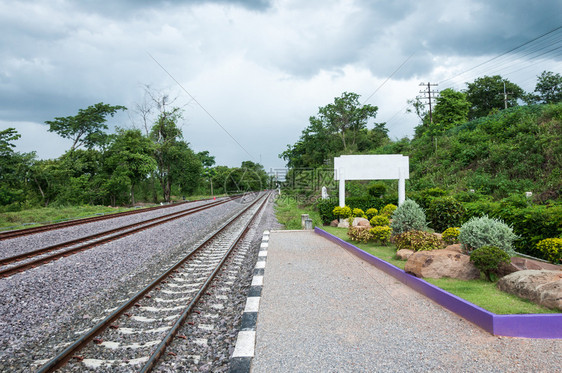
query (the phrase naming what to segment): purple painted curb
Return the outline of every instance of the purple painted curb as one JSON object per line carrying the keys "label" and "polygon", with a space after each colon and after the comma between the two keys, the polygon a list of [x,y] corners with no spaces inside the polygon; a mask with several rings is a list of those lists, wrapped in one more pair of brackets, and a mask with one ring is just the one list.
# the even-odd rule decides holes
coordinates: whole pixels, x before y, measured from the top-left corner
{"label": "purple painted curb", "polygon": [[470,321],[493,335],[530,338],[562,339],[562,314],[535,314],[513,315],[497,315],[462,299],[423,280],[407,273],[403,270],[372,255],[341,239],[315,226],[314,232],[335,243],[415,290],[431,299],[440,305]]}

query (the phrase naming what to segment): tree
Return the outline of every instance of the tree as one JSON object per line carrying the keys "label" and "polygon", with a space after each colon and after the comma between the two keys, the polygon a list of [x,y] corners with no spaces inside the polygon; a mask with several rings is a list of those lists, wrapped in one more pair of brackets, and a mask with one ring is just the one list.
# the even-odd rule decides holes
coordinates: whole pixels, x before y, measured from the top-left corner
{"label": "tree", "polygon": [[101,103],[98,103],[85,109],[80,109],[76,116],[61,117],[57,117],[52,121],[44,122],[50,126],[49,132],[54,132],[60,135],[61,137],[71,139],[73,143],[70,149],[72,151],[82,146],[89,149],[106,144],[107,140],[107,135],[104,131],[108,129],[105,118],[109,115],[113,117],[118,110],[126,110],[125,106],[113,106]]}
{"label": "tree", "polygon": [[134,189],[135,185],[146,178],[150,173],[156,169],[156,162],[153,157],[154,149],[154,145],[150,139],[142,135],[141,131],[137,129],[117,129],[117,133],[107,152],[108,154],[106,164],[112,171],[111,174],[115,172],[119,173],[119,180],[124,183],[128,179],[128,185],[130,192],[132,204],[135,205]]}
{"label": "tree", "polygon": [[[360,130],[366,128],[367,123],[370,118],[375,118],[378,108],[367,104],[362,106],[359,102],[359,95],[355,93],[344,92],[341,97],[336,97],[333,104],[329,104],[324,107],[319,108],[319,112],[320,120],[326,123],[328,128],[333,132],[338,133],[341,139],[344,151],[347,151],[348,145],[352,146],[355,145],[357,134]],[[350,136],[351,143],[348,144]]]}
{"label": "tree", "polygon": [[433,113],[434,124],[432,125],[434,132],[439,133],[464,123],[468,120],[468,115],[470,104],[467,100],[466,96],[463,92],[459,92],[449,88],[441,91],[439,97],[437,97]]}
{"label": "tree", "polygon": [[517,99],[523,99],[525,95],[523,89],[498,75],[490,77],[486,76],[477,79],[472,83],[467,83],[466,97],[471,106],[469,110],[469,120],[486,116],[494,110],[502,109],[505,107],[504,98],[504,83],[507,96],[507,107],[518,106]]}
{"label": "tree", "polygon": [[12,142],[19,139],[22,136],[13,128],[8,128],[5,130],[0,131],[0,205],[20,204],[25,201],[27,175],[31,163],[35,157],[35,153],[20,153],[13,150],[15,146]]}
{"label": "tree", "polygon": [[548,104],[556,103],[562,101],[562,77],[560,74],[551,72],[543,71],[541,75],[538,78],[536,86],[534,92],[539,93],[535,96],[537,101]]}

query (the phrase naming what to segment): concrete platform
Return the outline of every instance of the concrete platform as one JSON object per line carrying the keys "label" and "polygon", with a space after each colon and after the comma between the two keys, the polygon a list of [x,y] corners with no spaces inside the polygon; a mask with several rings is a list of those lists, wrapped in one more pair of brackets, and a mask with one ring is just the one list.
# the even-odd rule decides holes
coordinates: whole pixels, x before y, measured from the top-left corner
{"label": "concrete platform", "polygon": [[[531,340],[493,336],[445,309],[331,242],[310,231],[272,231],[269,237],[267,256],[256,327],[254,356],[251,365],[251,372],[303,372],[460,371],[549,371],[553,367],[562,366],[561,342],[554,340]],[[518,357],[525,354],[525,360]]]}

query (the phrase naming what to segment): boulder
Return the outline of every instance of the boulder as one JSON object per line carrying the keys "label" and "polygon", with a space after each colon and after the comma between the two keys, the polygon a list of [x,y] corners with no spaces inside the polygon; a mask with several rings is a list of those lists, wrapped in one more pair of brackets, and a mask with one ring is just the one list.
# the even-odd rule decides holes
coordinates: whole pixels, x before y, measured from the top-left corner
{"label": "boulder", "polygon": [[461,246],[461,244],[453,244],[445,247],[445,250],[454,251],[459,253],[463,253]]}
{"label": "boulder", "polygon": [[337,227],[339,223],[339,221],[340,220],[337,219],[333,220],[330,224],[331,227]]}
{"label": "boulder", "polygon": [[523,298],[548,308],[562,310],[562,271],[542,270],[521,270],[505,276],[498,281],[497,286],[500,290]]}
{"label": "boulder", "polygon": [[440,250],[424,251],[419,251],[411,255],[408,259],[405,265],[405,271],[418,277],[435,278],[439,278],[446,277],[467,280],[476,279],[480,278],[480,272],[470,260],[469,256],[458,252],[441,249]]}
{"label": "boulder", "polygon": [[562,270],[562,266],[552,264],[535,260],[518,257],[512,257],[510,263],[501,263],[498,269],[498,273],[500,277],[502,277],[514,272],[525,270]]}
{"label": "boulder", "polygon": [[[369,226],[370,228],[369,220],[368,220],[364,218],[361,218],[355,217],[352,223],[352,226],[361,226],[365,227]],[[343,219],[341,220],[343,221],[339,222],[338,227],[343,228],[349,228],[349,223],[348,219]]]}
{"label": "boulder", "polygon": [[401,249],[397,251],[396,255],[398,259],[403,260],[407,260],[414,252],[413,250],[407,249]]}

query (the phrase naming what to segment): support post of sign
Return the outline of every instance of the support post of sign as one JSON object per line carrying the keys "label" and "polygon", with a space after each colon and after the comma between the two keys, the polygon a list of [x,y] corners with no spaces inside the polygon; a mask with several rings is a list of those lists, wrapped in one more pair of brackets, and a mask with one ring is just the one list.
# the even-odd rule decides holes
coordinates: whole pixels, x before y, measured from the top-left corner
{"label": "support post of sign", "polygon": [[398,202],[399,206],[402,205],[405,200],[405,184],[404,171],[401,167],[399,170],[399,174],[398,193]]}
{"label": "support post of sign", "polygon": [[338,171],[339,181],[339,206],[344,208],[345,204],[345,183],[344,172],[342,168],[341,168],[336,171]]}

